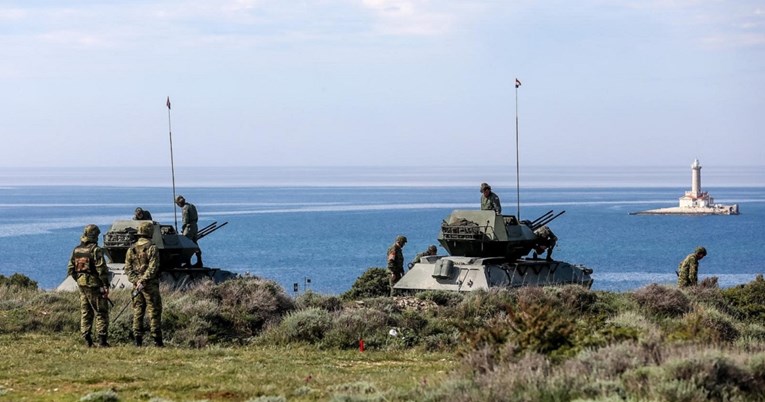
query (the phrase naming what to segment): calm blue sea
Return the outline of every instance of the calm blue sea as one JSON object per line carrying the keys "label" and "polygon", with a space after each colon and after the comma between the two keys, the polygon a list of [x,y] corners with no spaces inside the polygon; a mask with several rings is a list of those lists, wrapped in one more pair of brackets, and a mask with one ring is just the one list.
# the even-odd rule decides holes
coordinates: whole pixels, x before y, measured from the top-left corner
{"label": "calm blue sea", "polygon": [[[440,223],[454,209],[479,208],[478,184],[487,176],[502,200],[505,213],[516,213],[516,192],[514,175],[482,175],[477,169],[401,171],[390,174],[381,168],[253,169],[223,169],[198,175],[199,180],[182,179],[176,191],[198,207],[201,227],[214,221],[228,225],[200,241],[206,265],[274,279],[291,292],[294,282],[321,293],[338,294],[346,291],[367,268],[384,266],[385,251],[396,236],[402,233],[410,239],[404,250],[407,261],[436,241]],[[650,283],[674,283],[677,264],[698,245],[704,245],[710,254],[701,262],[700,277],[717,276],[724,287],[742,284],[764,272],[765,174],[763,168],[730,169],[701,184],[721,204],[740,204],[740,216],[630,216],[629,212],[677,205],[677,200],[689,186],[690,169],[655,169],[645,180],[631,168],[605,172],[601,169],[567,169],[565,174],[547,169],[533,169],[521,190],[520,217],[530,220],[550,210],[567,211],[550,225],[559,238],[555,259],[586,265],[594,270],[594,289],[619,291],[635,289]],[[175,219],[168,173],[155,177],[150,168],[140,172],[144,185],[127,180],[137,176],[129,171],[42,170],[33,172],[0,168],[0,274],[22,273],[39,282],[42,288],[54,288],[65,276],[67,260],[85,224],[96,223],[105,231],[114,219],[128,219],[137,205],[150,210],[155,220],[171,224]],[[190,175],[194,170],[180,170],[181,175]]]}

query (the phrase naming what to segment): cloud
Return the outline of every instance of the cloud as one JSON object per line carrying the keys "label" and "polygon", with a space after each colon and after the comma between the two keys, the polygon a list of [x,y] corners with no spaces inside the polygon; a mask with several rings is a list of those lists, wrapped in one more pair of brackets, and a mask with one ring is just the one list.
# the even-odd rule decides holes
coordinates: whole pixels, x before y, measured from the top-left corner
{"label": "cloud", "polygon": [[363,5],[373,11],[377,19],[376,28],[380,33],[394,35],[441,35],[449,32],[457,22],[457,16],[449,10],[448,3],[432,3],[428,1],[400,0],[364,0]]}

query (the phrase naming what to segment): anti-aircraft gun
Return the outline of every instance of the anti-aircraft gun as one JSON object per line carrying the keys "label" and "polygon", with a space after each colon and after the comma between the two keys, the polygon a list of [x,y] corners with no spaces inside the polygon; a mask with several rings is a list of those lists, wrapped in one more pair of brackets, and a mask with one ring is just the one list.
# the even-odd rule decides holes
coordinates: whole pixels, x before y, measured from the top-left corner
{"label": "anti-aircraft gun", "polygon": [[[190,263],[192,256],[200,250],[198,244],[187,237],[177,232],[172,225],[163,225],[155,221],[139,220],[116,220],[104,235],[104,247],[111,278],[111,288],[132,288],[132,284],[128,280],[124,271],[125,259],[128,250],[137,238],[136,232],[139,225],[148,222],[152,225],[152,235],[150,240],[157,248],[159,255],[159,266],[161,274],[161,282],[169,285],[174,288],[184,288],[196,281],[208,278],[217,283],[236,276],[233,272],[216,268],[204,267],[192,267]],[[228,222],[219,225],[214,222],[198,231],[197,241],[226,225]],[[77,290],[77,284],[71,277],[67,277],[56,289],[61,290]]]}
{"label": "anti-aircraft gun", "polygon": [[425,256],[406,273],[394,287],[395,291],[438,290],[468,291],[498,287],[513,288],[511,287],[577,284],[590,288],[592,284],[591,269],[580,265],[573,265],[566,262],[525,258],[538,243],[535,230],[544,226],[565,212],[555,214],[551,211],[532,221],[519,221],[514,215],[497,215],[493,210],[455,210],[443,221],[437,240],[448,252],[449,256]]}

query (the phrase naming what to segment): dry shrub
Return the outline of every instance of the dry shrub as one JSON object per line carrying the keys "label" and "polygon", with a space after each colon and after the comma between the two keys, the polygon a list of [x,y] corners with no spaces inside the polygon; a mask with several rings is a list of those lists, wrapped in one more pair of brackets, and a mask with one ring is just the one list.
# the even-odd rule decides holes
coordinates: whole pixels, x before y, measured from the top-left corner
{"label": "dry shrub", "polygon": [[581,313],[588,312],[596,303],[598,299],[596,293],[582,286],[576,285],[566,285],[557,288],[559,295],[561,305],[574,312]]}
{"label": "dry shrub", "polygon": [[678,387],[668,386],[660,389],[660,393],[665,395],[669,400],[687,400],[687,395],[704,395],[706,400],[723,400],[737,394],[749,393],[751,389],[749,384],[750,376],[746,369],[739,366],[734,362],[725,357],[717,355],[718,356],[701,356],[681,361],[674,361],[667,364],[665,383],[673,385],[686,384]]}
{"label": "dry shrub", "polygon": [[421,300],[431,301],[440,306],[454,307],[464,300],[465,295],[461,292],[437,290],[430,290],[417,293],[416,297]]}
{"label": "dry shrub", "polygon": [[51,292],[40,290],[35,287],[10,285],[11,286],[0,286],[0,333],[43,332],[79,332],[79,292]]}
{"label": "dry shrub", "polygon": [[473,291],[465,295],[463,299],[450,313],[455,320],[459,321],[463,321],[470,325],[480,325],[487,319],[495,315],[499,312],[505,311],[515,305],[515,296],[512,292],[505,289],[491,289],[487,291],[483,290]]}
{"label": "dry shrub", "polygon": [[276,282],[255,277],[240,277],[217,284],[207,281],[184,293],[173,292],[168,295],[166,303],[167,307],[163,316],[163,329],[176,343],[197,346],[224,341],[243,341],[260,333],[267,324],[278,322],[286,312],[294,310],[294,302]]}
{"label": "dry shrub", "polygon": [[317,308],[310,308],[302,310],[295,311],[286,315],[279,325],[270,329],[266,338],[278,344],[301,343],[318,343],[324,338],[325,334],[332,326],[332,318],[329,312],[323,309]]}
{"label": "dry shrub", "polygon": [[359,339],[364,339],[365,343],[368,347],[376,347],[381,346],[385,342],[389,328],[388,323],[388,315],[378,310],[367,308],[360,308],[340,311],[334,319],[332,327],[325,336],[324,341],[326,346],[344,348],[353,348],[358,347]]}
{"label": "dry shrub", "polygon": [[634,292],[633,296],[639,305],[649,313],[662,317],[676,317],[685,314],[691,310],[691,305],[689,299],[683,292],[676,288],[672,288],[655,284],[651,284]]}
{"label": "dry shrub", "polygon": [[734,341],[738,338],[739,333],[731,319],[727,316],[714,309],[699,307],[692,312],[684,316],[682,322],[684,325],[680,328],[685,332],[673,334],[675,338],[691,340],[695,342],[706,343],[725,343]]}
{"label": "dry shrub", "polygon": [[296,298],[295,302],[298,309],[303,309],[315,307],[323,309],[331,312],[341,310],[343,306],[342,300],[336,296],[330,295],[322,295],[309,290]]}

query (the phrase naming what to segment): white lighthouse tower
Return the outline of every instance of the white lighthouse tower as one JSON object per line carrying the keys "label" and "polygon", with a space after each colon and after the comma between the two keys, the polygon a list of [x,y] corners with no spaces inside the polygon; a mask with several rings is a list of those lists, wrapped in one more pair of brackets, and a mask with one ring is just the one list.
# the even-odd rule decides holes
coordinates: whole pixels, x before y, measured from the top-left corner
{"label": "white lighthouse tower", "polygon": [[738,204],[728,205],[715,204],[713,199],[707,192],[702,191],[701,182],[701,166],[697,158],[691,164],[691,191],[686,191],[683,196],[679,198],[679,206],[675,207],[663,208],[630,213],[632,215],[738,215],[739,211]]}
{"label": "white lighthouse tower", "polygon": [[679,202],[679,208],[707,208],[714,205],[714,199],[706,192],[701,192],[701,169],[702,167],[696,158],[691,166],[692,174],[691,179],[691,191],[686,191],[684,196],[680,197]]}

